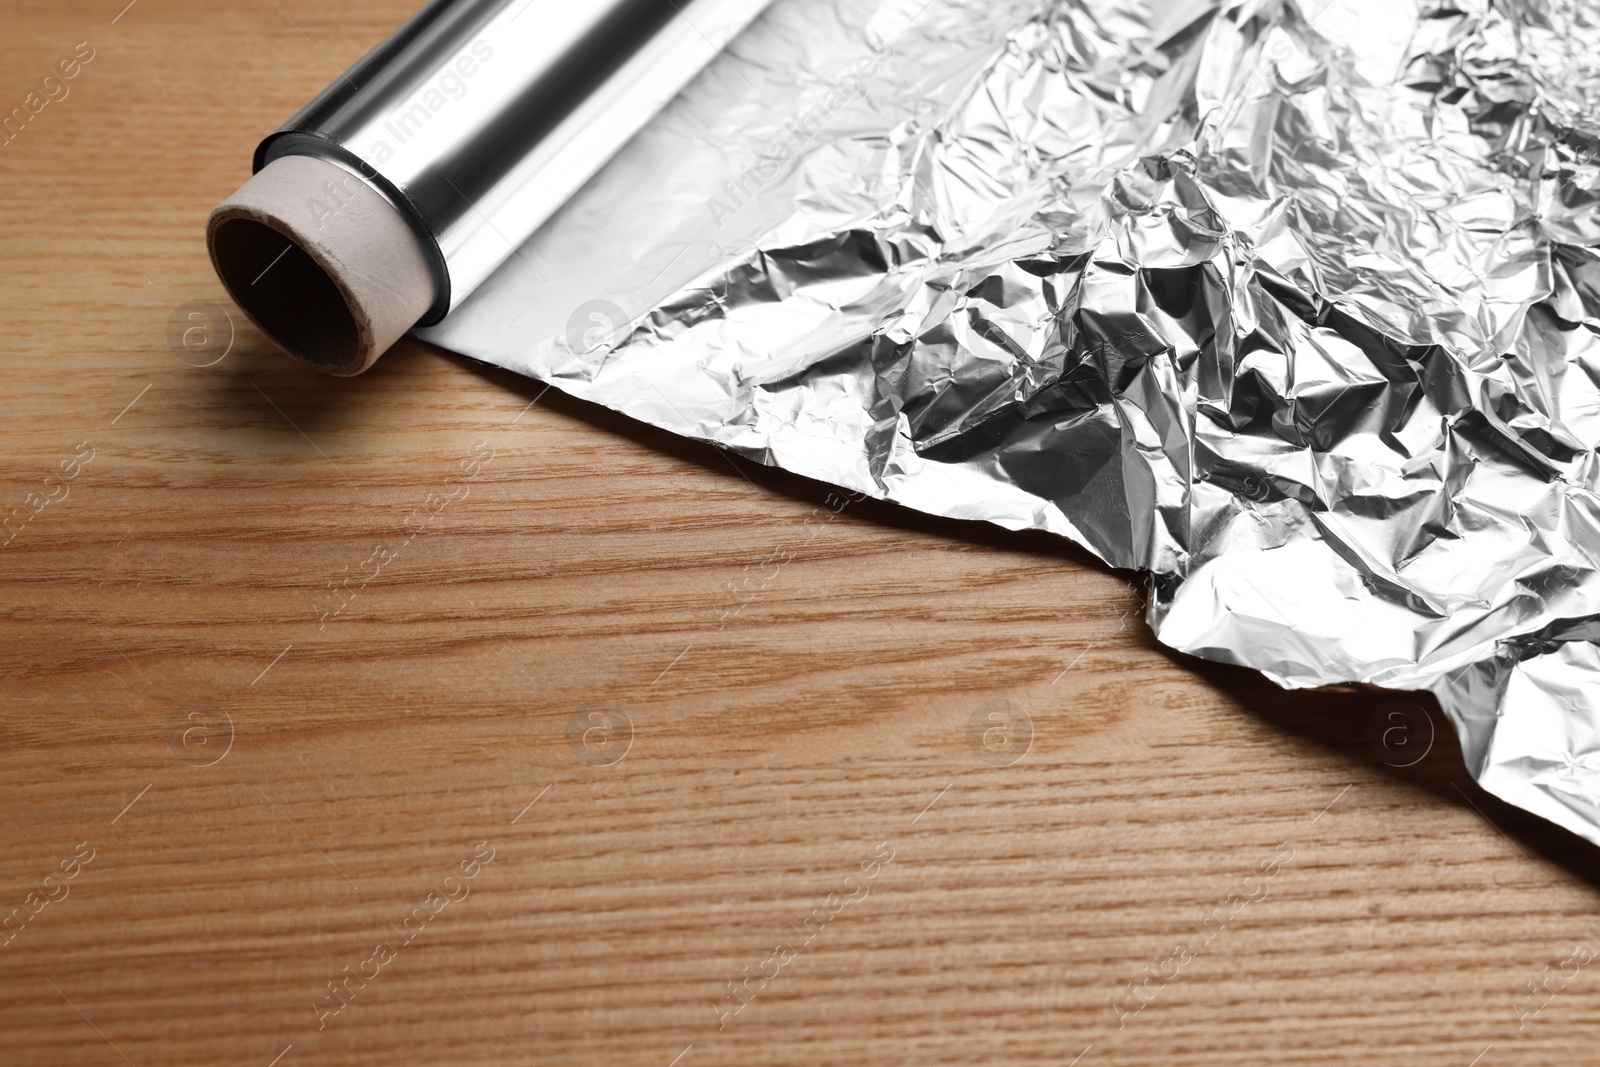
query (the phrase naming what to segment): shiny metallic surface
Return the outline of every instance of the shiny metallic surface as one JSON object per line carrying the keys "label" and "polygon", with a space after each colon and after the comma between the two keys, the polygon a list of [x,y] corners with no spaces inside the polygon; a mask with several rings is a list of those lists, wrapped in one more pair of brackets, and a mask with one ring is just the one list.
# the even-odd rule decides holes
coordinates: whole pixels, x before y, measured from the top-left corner
{"label": "shiny metallic surface", "polygon": [[498,267],[768,3],[760,0],[436,0],[329,87],[257,149],[256,170],[284,154],[310,154],[341,163],[367,179],[406,216],[431,253],[437,300],[426,321],[438,320]]}
{"label": "shiny metallic surface", "polygon": [[1493,793],[1600,843],[1600,165],[1600,16],[1575,0],[1062,0],[780,0],[540,233],[427,338],[647,421],[774,465],[935,514],[1058,532],[1114,565],[1151,574],[1150,624],[1169,647],[1258,669],[1287,688],[1353,682],[1435,693],[1460,734],[1470,772]]}

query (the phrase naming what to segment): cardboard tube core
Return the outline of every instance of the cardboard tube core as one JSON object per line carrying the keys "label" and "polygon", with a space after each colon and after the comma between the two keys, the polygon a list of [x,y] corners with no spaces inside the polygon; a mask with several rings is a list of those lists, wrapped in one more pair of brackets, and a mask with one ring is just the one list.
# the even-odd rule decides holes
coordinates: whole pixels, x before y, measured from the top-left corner
{"label": "cardboard tube core", "polygon": [[314,156],[284,156],[268,164],[212,213],[206,234],[214,267],[236,303],[263,332],[289,354],[323,372],[347,377],[365,371],[427,312],[434,301],[434,285],[422,247],[406,220],[390,202],[350,171]]}

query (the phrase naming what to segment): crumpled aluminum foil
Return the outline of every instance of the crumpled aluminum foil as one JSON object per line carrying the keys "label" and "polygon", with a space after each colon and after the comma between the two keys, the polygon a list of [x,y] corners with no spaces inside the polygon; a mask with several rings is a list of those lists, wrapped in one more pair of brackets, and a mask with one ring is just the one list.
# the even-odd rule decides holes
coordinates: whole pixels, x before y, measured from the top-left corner
{"label": "crumpled aluminum foil", "polygon": [[1111,565],[1152,572],[1151,626],[1169,647],[1257,669],[1288,688],[1350,682],[1434,692],[1459,731],[1470,773],[1497,796],[1600,843],[1600,460],[1600,10],[1575,0],[855,0],[781,0],[582,194],[428,339],[693,438],[929,513],[1053,531],[1085,545]]}

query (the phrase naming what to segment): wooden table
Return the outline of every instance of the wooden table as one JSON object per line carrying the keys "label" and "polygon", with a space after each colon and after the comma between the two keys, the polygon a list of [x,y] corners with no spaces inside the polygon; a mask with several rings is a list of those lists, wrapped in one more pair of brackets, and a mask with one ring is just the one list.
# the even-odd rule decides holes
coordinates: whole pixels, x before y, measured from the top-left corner
{"label": "wooden table", "polygon": [[242,321],[221,363],[175,357],[168,328],[207,302],[229,308],[202,249],[206,211],[244,178],[253,143],[405,17],[414,0],[141,0],[13,0],[0,19],[0,105],[10,109],[83,40],[94,56],[0,153],[1,514],[20,514],[0,541],[0,856],[0,1053],[4,1064],[673,1064],[1500,1065],[1592,1062],[1600,1002],[1595,849],[1485,797],[1443,733],[1417,764],[1431,702],[1385,747],[1389,695],[1282,692],[1251,674],[1164,653],[1141,624],[1139,587],[1062,542],[830,498],[828,489],[646,428],[517,378],[411,343],[353,382],[296,369]]}

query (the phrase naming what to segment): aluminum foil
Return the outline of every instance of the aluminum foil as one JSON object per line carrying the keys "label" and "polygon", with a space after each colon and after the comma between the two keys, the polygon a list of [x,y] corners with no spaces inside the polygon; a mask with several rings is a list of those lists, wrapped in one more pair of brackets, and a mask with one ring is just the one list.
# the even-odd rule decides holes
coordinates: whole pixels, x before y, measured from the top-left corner
{"label": "aluminum foil", "polygon": [[[421,321],[434,324],[492,273],[768,4],[767,0],[490,0],[434,0],[257,147],[255,171],[284,156],[310,155],[341,166],[390,202],[418,238],[434,282],[434,304]],[[340,206],[336,189],[327,199]]]}
{"label": "aluminum foil", "polygon": [[1600,462],[1600,15],[1572,0],[1077,0],[781,0],[428,339],[693,438],[928,513],[1059,532],[1108,562],[1153,576],[1148,622],[1169,647],[1253,667],[1287,688],[1353,682],[1434,692],[1459,731],[1470,772],[1494,794],[1600,843]]}

